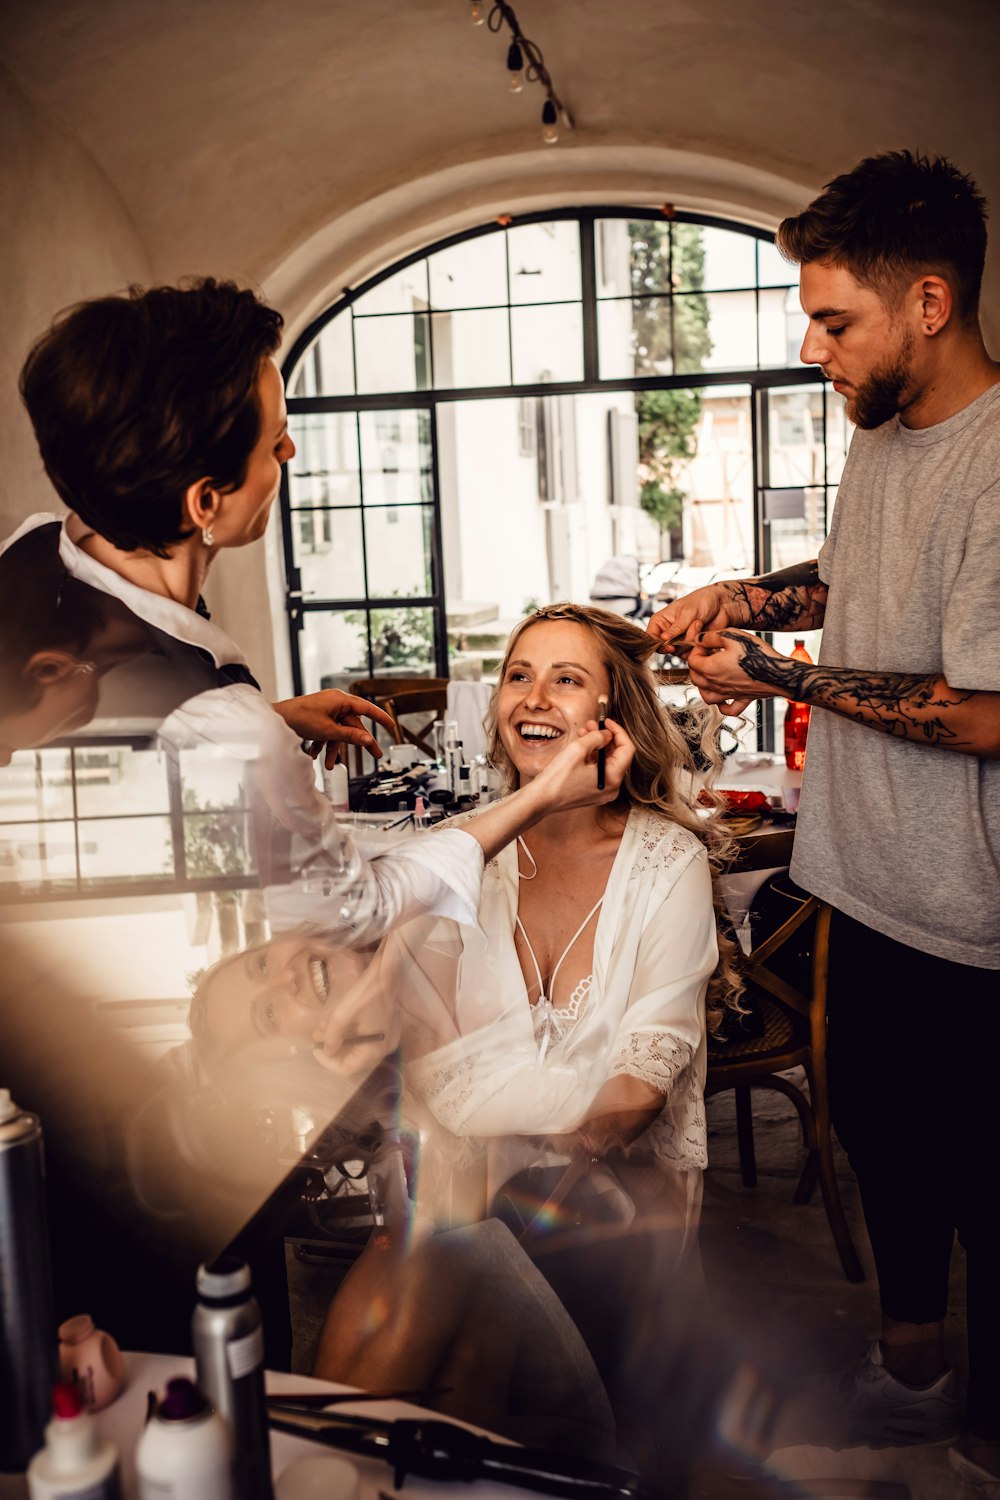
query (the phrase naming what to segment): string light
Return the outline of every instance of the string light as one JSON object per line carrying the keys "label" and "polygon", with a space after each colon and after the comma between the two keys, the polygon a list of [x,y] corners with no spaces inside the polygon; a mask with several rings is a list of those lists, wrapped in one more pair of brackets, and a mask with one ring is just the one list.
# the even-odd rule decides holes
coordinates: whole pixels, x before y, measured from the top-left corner
{"label": "string light", "polygon": [[543,139],[546,144],[554,144],[558,142],[558,131],[557,127],[558,119],[557,107],[550,96],[545,102],[542,113]]}
{"label": "string light", "polygon": [[509,74],[509,85],[512,93],[521,93],[523,86],[523,55],[520,47],[516,40],[510,44],[507,56],[507,66]]}
{"label": "string light", "polygon": [[[550,145],[558,142],[560,125],[564,130],[573,130],[574,124],[572,116],[558,95],[538,46],[523,35],[516,15],[508,0],[494,0],[486,18],[488,29],[495,34],[505,26],[509,29],[511,37],[506,60],[510,92],[522,93],[524,82],[541,84],[546,96],[541,116],[543,141]],[[470,19],[475,26],[483,23],[483,7],[480,0],[471,0]]]}

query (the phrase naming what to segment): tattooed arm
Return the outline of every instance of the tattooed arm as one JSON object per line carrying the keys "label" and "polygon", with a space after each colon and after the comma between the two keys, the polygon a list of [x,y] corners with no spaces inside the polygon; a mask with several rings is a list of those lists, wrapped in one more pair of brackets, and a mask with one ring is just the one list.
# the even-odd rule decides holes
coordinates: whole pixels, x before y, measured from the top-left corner
{"label": "tattooed arm", "polygon": [[820,580],[817,561],[813,560],[753,579],[727,581],[708,585],[674,602],[651,617],[647,632],[661,640],[671,641],[682,635],[691,641],[701,630],[721,630],[727,626],[745,626],[760,630],[806,630],[822,626],[828,587]]}
{"label": "tattooed arm", "polygon": [[808,664],[781,655],[765,642],[733,630],[706,633],[692,651],[689,661],[691,679],[710,703],[753,697],[784,697],[830,711],[895,737],[982,757],[1000,757],[1000,693],[953,689],[942,675],[881,672]]}

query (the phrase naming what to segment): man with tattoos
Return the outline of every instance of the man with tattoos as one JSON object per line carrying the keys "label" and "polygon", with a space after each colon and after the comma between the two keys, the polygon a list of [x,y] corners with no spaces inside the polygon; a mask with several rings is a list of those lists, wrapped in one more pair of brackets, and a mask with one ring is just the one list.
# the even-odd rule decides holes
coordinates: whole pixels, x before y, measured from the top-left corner
{"label": "man with tattoos", "polygon": [[[994,1068],[1000,1040],[1000,368],[986,353],[976,313],[986,245],[985,204],[972,182],[949,163],[901,151],[866,159],[778,229],[777,246],[801,268],[801,302],[810,322],[800,355],[832,381],[856,427],[828,538],[818,559],[758,578],[710,584],[654,615],[648,629],[660,638],[691,640],[690,675],[706,700],[739,714],[753,698],[782,697],[813,705],[791,875],[835,908],[830,959],[829,1058],[834,1121],[858,1179],[879,1277],[883,1335],[842,1387],[854,1441],[887,1444],[934,1440],[955,1432],[961,1409],[942,1340],[954,1230],[967,1254],[969,1363],[965,1445],[953,1460],[1000,1477],[1000,1143],[997,1139]],[[819,664],[792,660],[750,631],[797,631],[823,625]]]}

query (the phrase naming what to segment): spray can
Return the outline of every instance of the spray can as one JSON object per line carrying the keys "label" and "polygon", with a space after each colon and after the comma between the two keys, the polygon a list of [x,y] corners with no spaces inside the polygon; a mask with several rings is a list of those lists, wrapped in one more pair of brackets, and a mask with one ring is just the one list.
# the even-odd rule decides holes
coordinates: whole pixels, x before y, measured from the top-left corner
{"label": "spray can", "polygon": [[18,1108],[7,1089],[0,1090],[0,1414],[0,1471],[22,1471],[42,1445],[50,1410],[50,1392],[58,1378],[57,1347],[45,1210],[42,1130],[38,1117]]}
{"label": "spray can", "polygon": [[231,1500],[232,1492],[230,1436],[223,1419],[209,1408],[207,1401],[190,1380],[179,1376],[167,1382],[166,1393],[143,1430],[136,1448],[135,1459],[140,1500]]}
{"label": "spray can", "polygon": [[233,1492],[236,1500],[269,1500],[272,1495],[270,1452],[263,1374],[264,1357],[262,1324],[258,1304],[252,1295],[249,1267],[236,1257],[226,1255],[200,1266],[197,1273],[198,1301],[191,1324],[199,1389],[229,1426],[233,1450]]}

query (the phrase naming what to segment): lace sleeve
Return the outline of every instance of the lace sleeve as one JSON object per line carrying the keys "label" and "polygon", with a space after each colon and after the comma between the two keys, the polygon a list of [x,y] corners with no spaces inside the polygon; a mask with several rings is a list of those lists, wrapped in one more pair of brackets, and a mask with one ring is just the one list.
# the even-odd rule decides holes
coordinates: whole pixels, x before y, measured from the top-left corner
{"label": "lace sleeve", "polygon": [[693,1061],[693,1051],[690,1045],[668,1031],[646,1028],[628,1034],[621,1040],[610,1061],[608,1076],[627,1075],[641,1080],[666,1097],[672,1093],[680,1077],[690,1068]]}

